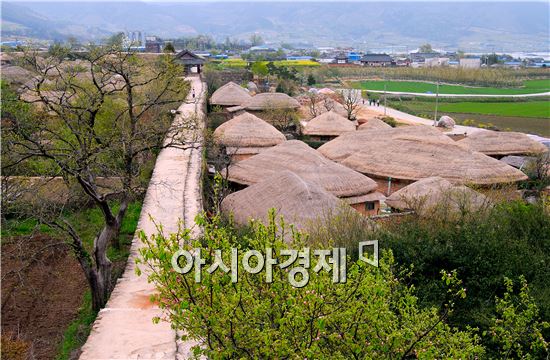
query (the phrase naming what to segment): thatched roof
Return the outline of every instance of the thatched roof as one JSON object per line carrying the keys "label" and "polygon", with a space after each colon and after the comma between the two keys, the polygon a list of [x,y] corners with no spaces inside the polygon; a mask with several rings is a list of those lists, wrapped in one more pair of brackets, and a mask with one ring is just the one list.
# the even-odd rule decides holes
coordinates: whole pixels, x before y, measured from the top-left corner
{"label": "thatched roof", "polygon": [[283,215],[285,223],[293,224],[300,229],[306,228],[308,223],[313,221],[327,213],[337,209],[341,204],[339,199],[326,191],[316,183],[308,181],[289,171],[283,171],[267,177],[261,182],[229,195],[223,200],[221,206],[224,213],[233,215],[235,222],[239,224],[247,224],[250,219],[260,220],[265,223],[268,221],[268,210],[274,208],[278,217]]}
{"label": "thatched roof", "polygon": [[403,210],[413,210],[422,215],[437,208],[446,209],[453,211],[476,210],[482,209],[490,205],[490,200],[485,196],[480,193],[462,185],[454,185],[450,182],[440,177],[430,177],[418,181],[399,190],[386,198],[386,204],[396,209]]}
{"label": "thatched roof", "polygon": [[251,96],[248,91],[239,85],[233,82],[229,82],[222,86],[213,93],[210,99],[210,103],[214,105],[229,106],[236,106],[241,105],[251,99]]}
{"label": "thatched roof", "polygon": [[499,160],[509,165],[519,169],[522,169],[527,165],[532,162],[536,159],[535,157],[531,157],[512,155],[507,156],[503,157]]}
{"label": "thatched roof", "polygon": [[362,150],[366,143],[382,139],[389,139],[407,136],[436,137],[442,140],[451,143],[455,142],[444,135],[438,130],[430,126],[418,125],[420,126],[406,126],[394,128],[374,129],[370,131],[358,131],[351,133],[344,134],[333,140],[323,145],[318,149],[323,155],[332,160],[337,161],[341,161],[353,154]]}
{"label": "thatched roof", "polygon": [[[371,179],[357,172],[329,160],[303,142],[296,140],[290,140],[263,151],[259,154],[230,166],[228,170],[228,180],[245,185],[251,185],[257,183],[274,174],[289,170],[295,173],[306,181],[318,184],[327,191],[338,197],[351,197],[363,195],[372,192],[377,188],[377,184]],[[285,183],[278,185],[284,187]]]}
{"label": "thatched roof", "polygon": [[457,183],[487,184],[513,182],[526,179],[525,174],[497,160],[480,153],[470,150],[429,126],[410,126],[383,130],[361,131],[343,135],[320,147],[318,151],[327,157],[366,175],[385,178],[390,177],[395,179],[416,180],[433,176],[440,176]]}
{"label": "thatched roof", "polygon": [[370,118],[367,122],[363,124],[358,127],[358,130],[362,130],[381,129],[388,129],[392,128],[390,125],[379,119],[375,118]]}
{"label": "thatched roof", "polygon": [[1,71],[2,75],[2,79],[3,79],[11,83],[19,84],[23,84],[33,78],[33,74],[29,71],[19,66],[2,66]]}
{"label": "thatched roof", "polygon": [[214,131],[214,137],[222,144],[226,146],[239,148],[244,147],[265,147],[274,146],[286,140],[285,136],[274,127],[263,120],[249,113],[245,112],[222,124]]}
{"label": "thatched roof", "polygon": [[306,135],[333,136],[337,136],[347,132],[352,132],[356,130],[356,127],[353,122],[331,110],[316,117],[309,121],[304,127],[303,132]]}
{"label": "thatched roof", "polygon": [[246,103],[242,104],[243,108],[250,110],[256,110],[279,109],[296,109],[300,107],[299,102],[295,99],[283,93],[261,93],[256,95],[249,99]]}
{"label": "thatched roof", "polygon": [[499,132],[486,130],[488,131],[481,131],[470,134],[465,139],[458,141],[462,144],[470,148],[471,150],[478,151],[487,155],[497,156],[500,155],[515,155],[538,154],[548,151],[548,149],[542,144],[530,138],[526,134],[515,132]]}

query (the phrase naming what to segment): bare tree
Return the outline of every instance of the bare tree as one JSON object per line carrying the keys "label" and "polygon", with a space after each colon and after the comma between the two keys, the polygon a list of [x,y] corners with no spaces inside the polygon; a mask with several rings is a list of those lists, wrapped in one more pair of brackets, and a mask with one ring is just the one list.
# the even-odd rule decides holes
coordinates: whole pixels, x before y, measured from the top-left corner
{"label": "bare tree", "polygon": [[309,101],[309,111],[312,117],[317,117],[320,113],[320,102],[322,101],[322,97],[316,92],[311,91],[307,93],[307,94]]}
{"label": "bare tree", "polygon": [[323,100],[323,105],[325,109],[327,112],[332,110],[333,108],[334,110],[335,103],[334,105],[334,100],[327,96]]}
{"label": "bare tree", "polygon": [[[156,61],[148,61],[115,45],[111,47],[93,47],[83,54],[70,54],[80,58],[78,74],[67,61],[68,51],[62,48],[43,57],[35,53],[27,53],[23,59],[24,66],[33,73],[34,79],[25,87],[26,101],[40,106],[34,108],[33,116],[12,116],[3,128],[3,174],[14,173],[28,161],[39,159],[51,164],[49,176],[61,176],[69,182],[77,184],[103,215],[104,225],[95,238],[92,249],[87,248],[80,234],[61,212],[49,212],[43,221],[68,235],[70,245],[84,273],[91,290],[93,308],[97,310],[104,306],[111,290],[111,262],[107,256],[107,247],[111,244],[118,246],[117,239],[128,205],[144,189],[148,176],[147,164],[151,164],[156,151],[167,146],[193,147],[195,142],[182,136],[195,126],[196,119],[188,119],[174,128],[169,108],[184,101],[189,85],[182,77],[182,69],[166,56],[160,56]],[[120,178],[120,187],[112,192],[104,192],[99,183],[99,178]],[[115,201],[119,202],[118,211],[114,210]]]}
{"label": "bare tree", "polygon": [[347,113],[347,118],[350,120],[355,120],[357,111],[358,111],[362,100],[361,91],[356,89],[345,89],[338,92],[338,96],[342,102],[342,104]]}

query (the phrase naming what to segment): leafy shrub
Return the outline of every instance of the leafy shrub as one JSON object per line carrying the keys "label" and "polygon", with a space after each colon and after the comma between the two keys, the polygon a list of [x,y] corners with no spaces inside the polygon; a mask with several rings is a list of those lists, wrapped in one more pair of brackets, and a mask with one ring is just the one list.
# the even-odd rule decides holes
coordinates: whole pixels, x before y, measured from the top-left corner
{"label": "leafy shrub", "polygon": [[518,295],[514,295],[513,285],[513,281],[505,277],[506,292],[502,298],[496,298],[496,308],[499,318],[493,319],[490,331],[491,340],[495,343],[500,350],[500,355],[504,358],[531,359],[542,359],[548,356],[549,345],[547,340],[544,339],[543,330],[550,328],[550,323],[539,320],[539,310],[533,298],[530,296],[528,287],[524,277],[520,277],[520,291]]}
{"label": "leafy shrub", "polygon": [[445,295],[446,291],[437,281],[441,269],[449,271],[454,269],[458,270],[458,277],[463,280],[468,296],[465,301],[457,305],[456,311],[450,317],[451,323],[460,327],[475,326],[487,331],[491,323],[490,319],[495,315],[494,295],[504,294],[503,277],[515,279],[523,275],[529,283],[532,295],[540,309],[542,318],[550,319],[550,226],[550,218],[548,210],[543,203],[531,205],[518,201],[499,204],[484,213],[476,213],[454,220],[434,214],[428,218],[411,217],[405,218],[398,224],[388,223],[378,235],[382,248],[391,248],[398,262],[405,264],[412,264],[414,268],[414,283],[417,287],[419,297],[425,304],[438,304]]}
{"label": "leafy shrub", "polygon": [[392,127],[396,127],[397,126],[397,122],[393,117],[387,116],[385,116],[381,118],[381,120]]}
{"label": "leafy shrub", "polygon": [[[195,355],[203,355],[209,358],[324,358],[337,359],[360,358],[471,358],[483,354],[483,349],[477,344],[478,338],[471,330],[458,331],[449,327],[444,320],[453,307],[451,300],[440,314],[438,307],[420,308],[412,287],[399,282],[391,252],[385,254],[378,269],[358,261],[347,268],[347,283],[332,284],[332,274],[322,271],[316,274],[311,271],[310,282],[303,288],[292,288],[287,279],[289,272],[274,265],[272,283],[265,282],[264,273],[252,274],[244,271],[240,261],[238,265],[239,281],[232,284],[230,275],[219,270],[209,273],[203,270],[201,283],[195,283],[193,271],[181,275],[173,270],[171,259],[182,243],[186,250],[200,250],[208,265],[212,263],[213,249],[223,249],[222,257],[225,264],[231,264],[229,247],[238,247],[240,251],[272,247],[277,255],[289,246],[283,239],[292,239],[292,249],[302,248],[306,239],[303,235],[286,227],[283,222],[276,224],[272,212],[269,224],[253,223],[250,232],[238,237],[232,224],[224,225],[217,215],[210,221],[200,217],[196,223],[203,228],[203,234],[199,240],[191,241],[189,229],[169,236],[159,235],[148,238],[141,236],[145,246],[140,251],[142,258],[139,263],[151,270],[149,278],[157,286],[158,294],[154,297],[175,329],[185,331],[185,338],[195,339],[204,346],[194,348]],[[450,300],[463,294],[454,274],[448,273],[443,276],[449,287]]]}

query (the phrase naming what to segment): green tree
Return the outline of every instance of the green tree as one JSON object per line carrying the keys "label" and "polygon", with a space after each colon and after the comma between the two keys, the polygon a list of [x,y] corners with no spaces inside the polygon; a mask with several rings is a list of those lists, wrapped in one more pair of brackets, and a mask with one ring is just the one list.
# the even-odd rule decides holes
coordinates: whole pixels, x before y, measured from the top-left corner
{"label": "green tree", "polygon": [[[203,237],[193,242],[187,230],[167,236],[161,234],[148,238],[141,236],[145,245],[140,251],[141,257],[138,266],[150,270],[149,278],[156,286],[159,292],[155,297],[173,327],[185,333],[184,339],[194,339],[200,344],[194,348],[195,354],[213,358],[328,358],[332,359],[371,358],[383,359],[416,357],[433,358],[473,358],[482,354],[484,350],[477,344],[478,338],[470,331],[459,331],[449,328],[444,319],[452,308],[451,300],[443,310],[419,307],[413,289],[398,280],[391,253],[386,254],[378,269],[359,261],[348,266],[347,282],[335,284],[331,273],[323,270],[317,274],[310,270],[309,282],[300,289],[289,284],[289,272],[276,265],[272,268],[273,282],[265,282],[265,272],[254,274],[245,271],[240,260],[244,251],[251,249],[263,251],[267,247],[272,248],[279,265],[286,258],[279,255],[281,250],[303,247],[307,238],[282,222],[276,223],[272,212],[269,224],[253,223],[250,232],[239,232],[230,224],[224,224],[218,215],[210,219],[202,217],[196,220],[203,230]],[[194,270],[182,275],[174,270],[171,259],[179,249],[181,243],[185,249],[200,252],[209,265],[213,262],[213,249],[222,249],[221,258],[225,264],[231,264],[231,247],[236,247],[241,255],[238,262],[238,281],[233,284],[230,274],[219,269],[210,274],[203,270],[200,283],[194,281]],[[445,274],[444,279],[449,286],[450,299],[463,294],[459,283],[453,274]]]}
{"label": "green tree", "polygon": [[254,75],[255,75],[259,77],[264,77],[268,75],[269,74],[269,70],[266,63],[262,61],[256,61],[251,64],[251,65],[250,69]]}
{"label": "green tree", "polygon": [[422,45],[419,48],[419,52],[424,53],[430,53],[434,51],[431,45],[432,44],[427,43]]}
{"label": "green tree", "polygon": [[[55,164],[54,172],[43,176],[61,176],[69,183],[79,187],[91,203],[101,211],[104,224],[95,239],[92,251],[86,248],[81,235],[67,217],[63,209],[33,208],[31,215],[65,233],[91,289],[93,309],[97,310],[106,304],[111,287],[111,264],[106,248],[111,244],[117,245],[116,240],[129,203],[141,192],[147,181],[148,164],[160,148],[167,146],[184,146],[181,134],[190,121],[182,120],[182,125],[174,127],[173,140],[163,144],[171,123],[170,107],[184,101],[189,86],[181,77],[181,69],[166,55],[153,62],[144,60],[117,47],[95,47],[80,56],[80,64],[86,64],[87,73],[75,72],[58,52],[47,56],[26,53],[21,63],[34,75],[34,81],[23,90],[30,96],[35,111],[32,116],[21,116],[10,110],[10,122],[2,122],[2,175],[13,173],[30,161],[43,160]],[[101,187],[101,178],[120,178],[120,186],[109,191]]]}
{"label": "green tree", "polygon": [[250,36],[250,41],[252,46],[264,45],[264,41],[261,35],[257,33],[255,33]]}
{"label": "green tree", "polygon": [[168,42],[164,47],[163,51],[166,53],[175,53],[176,51],[172,43],[170,42]]}
{"label": "green tree", "polygon": [[312,86],[316,84],[316,80],[313,74],[309,74],[307,78],[307,84],[310,86]]}

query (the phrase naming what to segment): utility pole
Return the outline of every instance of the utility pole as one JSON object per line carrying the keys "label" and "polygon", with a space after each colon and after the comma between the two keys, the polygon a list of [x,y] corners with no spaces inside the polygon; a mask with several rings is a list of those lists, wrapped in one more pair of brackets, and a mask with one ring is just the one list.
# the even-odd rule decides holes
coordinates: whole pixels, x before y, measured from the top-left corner
{"label": "utility pole", "polygon": [[387,105],[386,98],[387,100],[386,92],[386,88],[387,84],[385,81],[384,86],[384,116],[386,116],[386,111]]}
{"label": "utility pole", "polygon": [[438,105],[439,87],[439,80],[437,81],[436,90],[436,98],[435,109],[434,118],[434,122],[433,126],[436,126],[437,124],[438,109]]}

